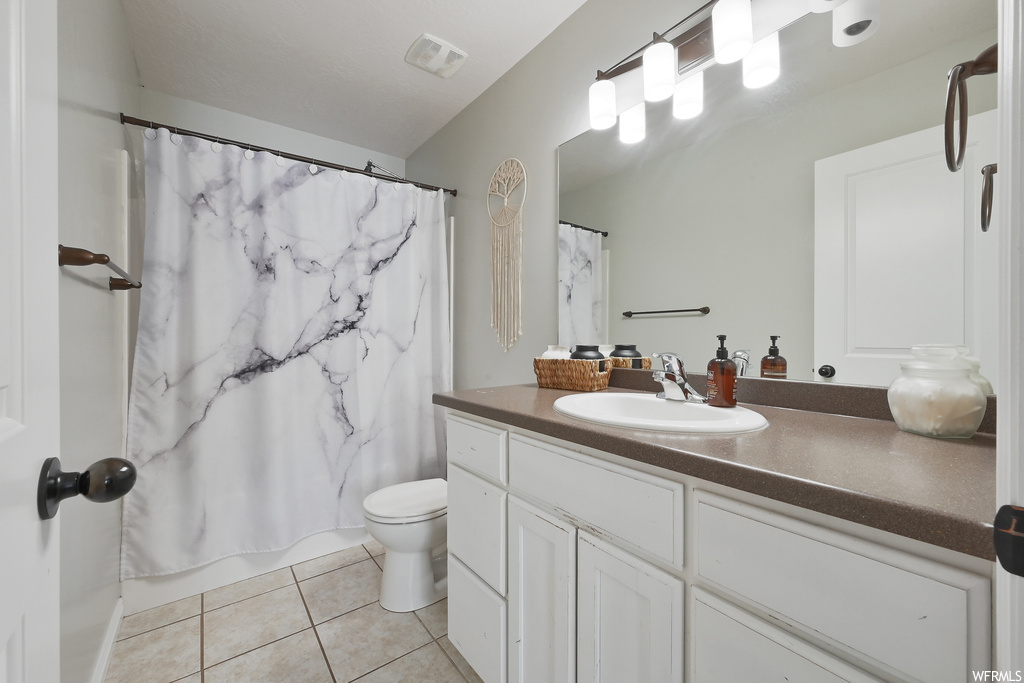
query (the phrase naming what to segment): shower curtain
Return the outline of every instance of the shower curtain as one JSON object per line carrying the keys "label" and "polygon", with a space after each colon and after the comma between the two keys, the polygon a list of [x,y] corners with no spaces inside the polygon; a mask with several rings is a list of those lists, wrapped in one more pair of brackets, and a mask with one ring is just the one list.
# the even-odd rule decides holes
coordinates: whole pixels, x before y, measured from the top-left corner
{"label": "shower curtain", "polygon": [[128,456],[138,469],[137,487],[125,498],[121,578],[162,575],[187,570],[230,555],[278,550],[319,531],[363,526],[361,500],[371,491],[392,483],[443,475],[437,446],[443,427],[431,402],[432,392],[449,389],[450,368],[443,193],[291,161],[161,130],[148,132],[145,144],[146,239],[139,321],[128,424]]}
{"label": "shower curtain", "polygon": [[604,273],[602,253],[602,235],[564,223],[558,223],[558,344],[571,347],[576,344],[598,344],[605,343],[606,332],[605,328]]}

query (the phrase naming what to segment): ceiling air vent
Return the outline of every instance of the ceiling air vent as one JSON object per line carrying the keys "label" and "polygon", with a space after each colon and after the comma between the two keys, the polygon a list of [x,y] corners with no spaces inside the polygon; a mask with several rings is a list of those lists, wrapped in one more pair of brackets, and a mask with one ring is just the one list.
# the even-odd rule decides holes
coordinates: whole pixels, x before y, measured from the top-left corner
{"label": "ceiling air vent", "polygon": [[410,47],[405,57],[405,61],[428,72],[443,78],[447,78],[454,74],[462,65],[468,57],[467,53],[447,42],[429,34],[422,34]]}

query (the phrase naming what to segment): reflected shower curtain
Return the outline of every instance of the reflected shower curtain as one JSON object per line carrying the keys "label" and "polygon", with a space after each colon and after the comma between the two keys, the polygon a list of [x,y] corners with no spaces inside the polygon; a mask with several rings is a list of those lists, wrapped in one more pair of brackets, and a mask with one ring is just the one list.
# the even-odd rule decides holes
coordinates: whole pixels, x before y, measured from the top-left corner
{"label": "reflected shower curtain", "polygon": [[606,342],[604,286],[604,273],[602,253],[602,235],[564,223],[558,223],[558,344],[571,347],[576,344],[600,344]]}
{"label": "reflected shower curtain", "polygon": [[146,237],[139,324],[128,423],[128,457],[138,468],[138,482],[124,503],[122,578],[170,574],[236,554],[278,550],[319,531],[363,526],[361,501],[367,493],[392,483],[443,475],[436,444],[442,428],[431,402],[432,392],[449,389],[450,376],[444,214],[442,193],[312,166],[259,153],[249,160],[242,149],[160,131],[145,141]]}

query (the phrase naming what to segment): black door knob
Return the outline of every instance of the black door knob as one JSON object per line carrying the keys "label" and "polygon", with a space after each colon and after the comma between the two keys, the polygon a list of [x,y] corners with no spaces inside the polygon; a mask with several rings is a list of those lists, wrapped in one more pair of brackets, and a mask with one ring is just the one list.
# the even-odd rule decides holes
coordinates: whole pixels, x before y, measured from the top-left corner
{"label": "black door knob", "polygon": [[818,370],[818,374],[824,378],[830,378],[835,376],[836,372],[834,367],[826,364],[821,366]]}
{"label": "black door knob", "polygon": [[92,464],[83,472],[62,472],[59,458],[49,458],[44,463],[40,476],[37,497],[38,512],[42,520],[54,518],[62,500],[81,494],[89,500],[96,502],[108,502],[118,499],[130,491],[136,480],[136,469],[129,461],[119,458],[107,458]]}

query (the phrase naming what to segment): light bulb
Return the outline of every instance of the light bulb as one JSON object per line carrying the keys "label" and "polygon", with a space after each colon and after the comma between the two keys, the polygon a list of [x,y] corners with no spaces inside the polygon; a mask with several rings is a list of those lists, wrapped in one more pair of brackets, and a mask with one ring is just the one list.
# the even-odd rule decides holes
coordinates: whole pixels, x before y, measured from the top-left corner
{"label": "light bulb", "polygon": [[673,116],[678,119],[693,119],[703,111],[703,96],[704,84],[703,71],[699,71],[676,84],[673,99]]}
{"label": "light bulb", "polygon": [[630,144],[638,142],[643,140],[645,136],[645,102],[640,102],[622,113],[619,120],[619,138],[622,143]]}
{"label": "light bulb", "polygon": [[779,34],[775,32],[763,38],[755,43],[750,51],[743,59],[742,65],[743,77],[743,83],[746,87],[751,89],[763,87],[775,81],[780,74]]}
{"label": "light bulb", "polygon": [[878,30],[880,15],[880,0],[848,0],[832,12],[833,25],[833,44],[837,47],[845,47],[854,45],[868,39]]}
{"label": "light bulb", "polygon": [[661,41],[653,44],[643,52],[643,71],[644,97],[646,101],[660,101],[672,96],[675,81],[676,61],[676,51],[670,43]]}
{"label": "light bulb", "polygon": [[617,120],[615,85],[611,80],[599,80],[592,84],[589,90],[589,107],[591,128],[597,130],[607,129],[613,126]]}
{"label": "light bulb", "polygon": [[712,11],[712,32],[715,58],[718,63],[725,64],[741,60],[753,46],[752,14],[750,0],[718,0]]}

